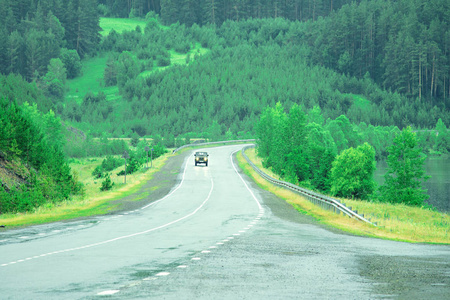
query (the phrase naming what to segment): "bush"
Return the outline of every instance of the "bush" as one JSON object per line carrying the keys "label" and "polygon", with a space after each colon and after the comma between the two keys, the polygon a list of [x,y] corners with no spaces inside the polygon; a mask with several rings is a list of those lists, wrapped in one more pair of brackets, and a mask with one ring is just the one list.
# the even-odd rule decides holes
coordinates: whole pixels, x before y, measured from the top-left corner
{"label": "bush", "polygon": [[171,62],[170,57],[163,56],[159,55],[158,57],[157,55],[157,65],[160,67],[169,66]]}
{"label": "bush", "polygon": [[111,180],[109,173],[108,172],[105,176],[105,180],[102,182],[102,186],[100,188],[101,191],[106,191],[111,190],[114,185],[114,184]]}
{"label": "bush", "polygon": [[101,168],[102,167],[104,171],[111,171],[118,167],[122,165],[123,163],[122,159],[113,157],[114,156],[107,156],[102,162]]}
{"label": "bush", "polygon": [[102,178],[103,176],[103,171],[102,166],[97,166],[92,173],[92,176],[96,179]]}

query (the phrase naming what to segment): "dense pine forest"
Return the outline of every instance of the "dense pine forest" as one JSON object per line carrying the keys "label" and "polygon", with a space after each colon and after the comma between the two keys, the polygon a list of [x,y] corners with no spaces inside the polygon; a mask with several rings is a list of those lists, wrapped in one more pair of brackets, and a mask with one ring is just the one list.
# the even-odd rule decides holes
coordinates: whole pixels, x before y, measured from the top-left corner
{"label": "dense pine forest", "polygon": [[[67,185],[54,197],[64,199],[82,190],[64,168],[65,157],[81,157],[119,154],[130,150],[123,141],[108,138],[152,137],[163,154],[166,147],[175,147],[195,136],[212,140],[256,137],[260,140],[265,163],[293,181],[314,189],[341,195],[333,166],[351,150],[379,160],[388,158],[393,143],[402,130],[411,130],[418,139],[413,139],[423,154],[446,155],[450,149],[450,138],[447,127],[450,123],[450,3],[445,0],[371,0],[200,0],[20,0],[14,1],[0,0],[0,74],[1,125],[11,129],[1,131],[0,158],[6,161],[16,160],[30,171],[14,184],[2,180],[2,191],[8,191],[8,204],[14,201],[13,191],[19,189],[25,193],[36,190],[43,178],[59,182],[62,175]],[[284,168],[271,161],[272,145],[267,144],[272,131],[296,127],[300,138],[303,133],[309,144],[303,148],[293,147],[284,159],[290,167]],[[146,24],[131,30],[113,30],[103,33],[99,23],[106,18],[138,18]],[[90,75],[86,70],[94,65],[104,76],[94,79],[100,88],[71,91],[71,87],[77,79]],[[48,147],[49,142],[58,160],[30,158],[31,148]],[[374,190],[370,179],[361,192],[349,194],[353,197],[367,198]],[[25,141],[29,135],[21,135],[20,130],[32,131],[51,138]],[[291,143],[284,130],[275,148]],[[51,199],[46,189],[41,189],[38,199]],[[299,124],[289,124],[291,112],[295,115]],[[266,125],[268,119],[275,120],[280,127]],[[24,119],[27,125],[15,124],[18,119]],[[38,176],[31,181],[32,171]],[[51,163],[60,165],[52,170]]]}

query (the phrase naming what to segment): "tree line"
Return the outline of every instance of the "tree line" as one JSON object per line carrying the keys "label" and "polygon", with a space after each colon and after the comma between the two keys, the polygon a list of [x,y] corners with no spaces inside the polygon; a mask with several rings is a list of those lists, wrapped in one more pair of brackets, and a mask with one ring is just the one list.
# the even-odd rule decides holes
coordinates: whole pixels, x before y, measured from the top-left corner
{"label": "tree line", "polygon": [[[73,70],[72,65],[85,56],[96,52],[100,39],[99,15],[97,11],[97,2],[88,0],[71,0],[67,1],[59,0],[20,0],[14,1],[0,0],[0,73],[5,74],[20,74],[28,81],[42,81],[48,70],[51,59],[59,59],[64,63],[68,78],[73,78],[79,74],[79,70]],[[46,78],[51,81],[56,78]]]}
{"label": "tree line", "polygon": [[[168,29],[161,29],[151,17],[146,28],[120,33],[112,31],[101,43],[101,47],[110,57],[105,70],[104,85],[117,85],[124,101],[109,102],[101,93],[97,95],[87,94],[81,104],[70,102],[57,111],[66,119],[98,136],[107,131],[114,136],[147,135],[162,135],[167,141],[188,133],[212,139],[246,137],[254,135],[254,126],[263,108],[281,101],[289,108],[294,104],[302,105],[308,110],[319,106],[325,118],[335,119],[343,114],[353,123],[363,123],[375,126],[395,126],[402,128],[412,125],[416,128],[434,128],[440,117],[444,124],[450,124],[450,117],[445,108],[435,102],[412,99],[400,93],[382,90],[369,75],[359,78],[313,63],[315,50],[305,43],[297,40],[305,31],[304,24],[283,19],[254,19],[237,22],[229,20],[218,27],[172,24]],[[170,59],[169,50],[187,55],[186,64],[159,71],[143,74],[165,64],[165,59]],[[205,56],[190,52],[197,42],[211,51]],[[121,114],[113,113],[120,110]]]}
{"label": "tree line", "polygon": [[[343,198],[370,199],[385,202],[402,203],[421,206],[428,197],[422,186],[423,181],[427,179],[423,164],[425,159],[416,133],[409,127],[405,128],[401,131],[396,127],[384,128],[377,127],[375,135],[373,128],[351,124],[345,116],[341,116],[334,120],[329,119],[325,121],[317,108],[305,113],[304,108],[294,104],[287,113],[281,102],[272,107],[267,107],[261,115],[256,127],[258,141],[257,154],[263,158],[263,166],[269,168],[286,180],[304,187]],[[387,155],[388,170],[385,175],[386,183],[378,189],[373,177],[376,166],[376,152],[381,150],[372,146],[371,143],[380,146],[380,141]],[[448,140],[449,135],[446,129],[445,133]],[[435,143],[440,144],[436,138]]]}
{"label": "tree line", "polygon": [[312,53],[312,59],[315,63],[332,68],[340,72],[361,78],[368,74],[378,84],[384,88],[407,95],[413,101],[427,101],[448,110],[450,95],[450,2],[443,0],[432,0],[428,1],[410,0],[391,1],[387,0],[377,0],[373,1],[362,1],[358,4],[354,2],[343,7],[326,18],[305,24],[303,33],[298,38],[305,41],[317,50]]}
{"label": "tree line", "polygon": [[220,25],[227,20],[241,21],[251,18],[285,18],[291,20],[305,21],[310,19],[315,20],[322,16],[327,16],[333,11],[338,9],[344,5],[356,1],[346,0],[99,0],[99,11],[105,16],[122,17],[144,17],[148,12],[152,11],[161,16],[164,24],[169,25],[173,23],[179,22],[190,26],[194,24],[202,25],[209,24]]}

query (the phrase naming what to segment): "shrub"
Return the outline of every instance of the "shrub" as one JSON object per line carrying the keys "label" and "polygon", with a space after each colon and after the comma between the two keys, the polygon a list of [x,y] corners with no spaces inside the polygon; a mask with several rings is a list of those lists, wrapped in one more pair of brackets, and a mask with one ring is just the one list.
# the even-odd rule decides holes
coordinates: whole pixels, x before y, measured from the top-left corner
{"label": "shrub", "polygon": [[105,180],[102,182],[102,186],[100,188],[101,191],[106,191],[111,190],[114,185],[114,184],[111,180],[109,173],[108,172],[105,176]]}

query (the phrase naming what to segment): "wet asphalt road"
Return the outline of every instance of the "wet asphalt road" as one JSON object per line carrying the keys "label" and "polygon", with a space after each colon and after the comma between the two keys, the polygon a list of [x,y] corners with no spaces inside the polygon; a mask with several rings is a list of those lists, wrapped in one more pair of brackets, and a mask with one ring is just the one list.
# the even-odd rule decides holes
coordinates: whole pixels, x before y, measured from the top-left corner
{"label": "wet asphalt road", "polygon": [[108,216],[0,232],[0,299],[257,299],[368,299],[389,298],[412,299],[448,299],[450,294],[450,246],[411,244],[351,236],[324,228],[306,216],[299,215],[287,204],[268,193],[259,189],[242,175],[233,162],[232,153],[243,146],[239,145],[207,149],[210,155],[209,167],[194,166],[192,151],[187,155],[178,177],[178,183],[168,195],[141,208]]}

